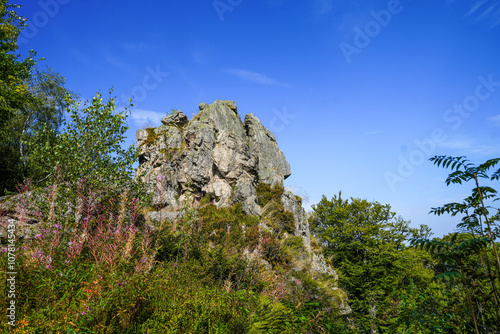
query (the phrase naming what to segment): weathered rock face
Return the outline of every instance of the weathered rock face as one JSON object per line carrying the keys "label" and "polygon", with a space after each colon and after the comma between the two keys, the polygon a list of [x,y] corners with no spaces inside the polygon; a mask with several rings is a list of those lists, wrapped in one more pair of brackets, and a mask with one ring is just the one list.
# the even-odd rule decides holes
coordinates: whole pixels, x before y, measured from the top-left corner
{"label": "weathered rock face", "polygon": [[290,167],[283,154],[279,149],[274,136],[256,117],[251,114],[244,116],[246,121],[242,122],[235,103],[231,101],[216,101],[210,105],[203,103],[199,105],[200,113],[190,121],[179,111],[162,119],[163,126],[137,131],[137,145],[141,152],[140,163],[136,176],[153,185],[160,183],[162,188],[155,197],[155,205],[162,207],[170,206],[177,207],[183,203],[188,196],[201,196],[210,195],[218,206],[225,207],[237,203],[241,203],[245,212],[249,214],[261,214],[261,209],[257,203],[255,188],[261,182],[272,185],[281,183],[291,174]]}
{"label": "weathered rock face", "polygon": [[301,236],[307,249],[311,248],[310,247],[310,232],[309,225],[305,211],[293,193],[289,191],[285,191],[282,196],[281,200],[286,211],[293,213],[294,218],[295,222],[295,235]]}
{"label": "weathered rock face", "polygon": [[[239,202],[247,214],[260,216],[263,212],[257,201],[256,187],[259,183],[283,185],[284,179],[291,175],[290,166],[279,147],[273,134],[252,114],[247,114],[242,122],[234,101],[216,101],[212,104],[200,103],[199,114],[189,121],[185,115],[179,111],[162,119],[162,126],[137,131],[137,146],[140,150],[140,163],[135,175],[151,185],[151,191],[155,191],[154,202],[159,211],[149,213],[149,219],[153,221],[164,219],[175,219],[176,214],[188,199],[193,200],[209,195],[218,207],[227,207]],[[301,237],[305,247],[298,257],[305,261],[297,261],[296,269],[301,270],[303,265],[307,265],[315,272],[337,275],[328,265],[321,254],[315,254],[311,248],[309,224],[304,210],[296,195],[286,190],[281,198],[284,209],[294,214],[295,230],[291,233]]]}

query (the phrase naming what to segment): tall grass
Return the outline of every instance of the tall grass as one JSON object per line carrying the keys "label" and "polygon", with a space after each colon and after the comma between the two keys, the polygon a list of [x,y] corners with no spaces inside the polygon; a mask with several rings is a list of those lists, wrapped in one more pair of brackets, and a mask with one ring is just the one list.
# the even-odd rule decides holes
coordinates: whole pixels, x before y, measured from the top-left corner
{"label": "tall grass", "polygon": [[[43,190],[33,190],[29,181],[20,188],[16,210],[17,219],[22,223],[34,218],[39,222],[34,225],[31,238],[17,241],[16,327],[12,327],[2,320],[1,330],[6,333],[327,333],[349,332],[346,323],[336,310],[335,304],[319,283],[305,272],[293,272],[290,265],[291,256],[274,233],[263,228],[259,218],[244,214],[238,205],[220,210],[207,199],[182,209],[178,219],[154,224],[145,218],[148,205],[124,190],[117,196],[110,196],[109,189],[90,189],[84,179],[75,185],[71,186],[57,183]],[[7,265],[7,256],[1,256],[0,263],[3,271]],[[4,318],[7,304],[2,300],[1,313]],[[264,269],[261,262],[265,260],[273,269]]]}

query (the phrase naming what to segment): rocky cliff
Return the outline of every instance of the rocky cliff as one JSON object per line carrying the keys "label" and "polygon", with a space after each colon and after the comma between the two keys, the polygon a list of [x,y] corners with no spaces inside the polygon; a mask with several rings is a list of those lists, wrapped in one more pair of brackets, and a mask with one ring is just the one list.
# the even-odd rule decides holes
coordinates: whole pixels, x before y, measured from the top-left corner
{"label": "rocky cliff", "polygon": [[227,206],[237,202],[242,203],[244,210],[249,214],[261,214],[256,199],[255,189],[259,182],[270,184],[282,183],[291,173],[290,167],[283,154],[279,149],[274,136],[253,114],[247,114],[242,122],[235,103],[231,101],[217,101],[210,105],[203,103],[199,105],[200,113],[190,121],[179,111],[162,119],[163,126],[137,131],[137,146],[141,150],[140,163],[137,174],[149,183],[155,183],[159,178],[164,179],[166,195],[155,199],[157,204],[174,206],[184,199],[187,194],[208,194],[214,198],[218,206]]}
{"label": "rocky cliff", "polygon": [[[247,214],[261,216],[264,210],[258,203],[256,189],[260,183],[283,186],[283,180],[291,175],[290,167],[273,134],[252,114],[246,114],[243,122],[233,101],[217,101],[211,104],[201,103],[199,107],[199,113],[190,121],[180,110],[163,118],[161,127],[137,130],[137,146],[140,151],[140,163],[135,176],[151,185],[151,191],[155,191],[154,202],[156,207],[162,209],[162,217],[169,217],[169,213],[178,212],[187,200],[196,201],[208,195],[218,207],[226,207],[239,202]],[[322,256],[311,251],[309,226],[306,215],[299,198],[289,191],[284,191],[281,200],[284,209],[293,214],[295,226],[291,234],[302,237],[306,249],[300,267],[306,263],[313,271],[337,275],[326,263]],[[160,216],[158,212],[150,212],[150,220]]]}

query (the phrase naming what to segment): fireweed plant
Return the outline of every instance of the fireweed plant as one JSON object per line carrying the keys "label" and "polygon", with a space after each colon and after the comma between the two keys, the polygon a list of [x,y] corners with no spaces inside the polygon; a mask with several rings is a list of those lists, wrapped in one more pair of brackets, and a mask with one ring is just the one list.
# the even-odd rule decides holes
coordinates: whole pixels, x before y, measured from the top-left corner
{"label": "fireweed plant", "polygon": [[[151,244],[151,228],[145,224],[141,225],[138,200],[128,196],[125,190],[117,203],[110,199],[107,204],[102,202],[99,193],[85,188],[85,180],[80,180],[76,188],[74,199],[67,194],[68,188],[55,183],[42,191],[33,191],[29,179],[20,189],[19,203],[16,209],[20,224],[34,218],[38,223],[31,226],[30,237],[19,242],[18,246],[19,296],[17,304],[18,318],[24,319],[26,325],[30,324],[36,328],[51,330],[86,329],[91,309],[106,300],[106,295],[118,284],[146,272],[152,265],[154,259],[153,248]],[[2,256],[2,266],[7,264]]]}
{"label": "fireweed plant", "polygon": [[[290,262],[291,254],[273,231],[264,228],[258,217],[245,215],[239,205],[229,208],[217,208],[212,199],[204,197],[201,201],[192,200],[181,209],[176,220],[153,223],[146,219],[148,203],[142,203],[125,189],[119,198],[106,198],[103,191],[90,187],[84,178],[71,187],[55,179],[52,185],[40,190],[34,189],[29,180],[19,188],[19,198],[16,213],[21,225],[30,222],[26,238],[18,241],[17,266],[18,273],[16,311],[16,328],[2,322],[2,332],[35,333],[77,332],[100,333],[128,333],[151,332],[174,333],[314,333],[349,332],[346,316],[340,315],[334,299],[324,288],[329,278],[312,277],[305,271],[292,271]],[[2,255],[0,264],[4,269],[8,261]],[[2,315],[6,306],[3,301]],[[263,260],[268,268],[264,269]]]}

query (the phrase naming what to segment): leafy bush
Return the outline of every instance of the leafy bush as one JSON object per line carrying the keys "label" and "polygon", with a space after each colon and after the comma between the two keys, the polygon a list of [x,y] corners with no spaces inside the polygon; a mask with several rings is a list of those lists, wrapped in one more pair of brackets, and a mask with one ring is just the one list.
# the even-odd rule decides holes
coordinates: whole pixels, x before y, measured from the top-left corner
{"label": "leafy bush", "polygon": [[264,215],[270,222],[274,230],[279,233],[284,232],[292,233],[295,229],[295,223],[293,215],[291,212],[286,211],[281,200],[284,192],[284,187],[276,183],[273,187],[265,183],[260,183],[256,189],[259,205],[264,208]]}
{"label": "leafy bush", "polygon": [[[295,279],[291,276],[289,255],[273,233],[262,229],[258,217],[245,215],[239,205],[220,209],[210,203],[197,208],[186,208],[182,218],[152,229],[146,224],[140,222],[139,210],[145,205],[125,191],[119,199],[105,199],[103,192],[86,188],[84,179],[71,196],[71,189],[58,183],[37,192],[30,192],[29,183],[25,188],[18,210],[36,212],[40,228],[32,239],[20,244],[22,250],[17,270],[24,279],[19,280],[19,295],[17,307],[18,326],[19,332],[108,332],[127,333],[150,332],[179,333],[245,333],[258,331],[327,333],[345,323],[345,317],[339,317],[328,301],[329,296],[319,292],[323,287],[316,281],[307,281],[305,273]],[[258,258],[266,259],[273,264],[274,270],[263,270]],[[290,237],[286,247],[300,247],[300,237]],[[0,265],[6,266],[6,257],[1,257]],[[3,330],[11,330],[6,324]]]}
{"label": "leafy bush", "polygon": [[488,175],[489,171],[500,163],[500,158],[491,159],[479,165],[472,164],[466,157],[433,156],[430,160],[439,167],[448,168],[452,171],[445,180],[446,185],[460,184],[470,182],[474,184],[471,194],[460,203],[448,203],[440,207],[432,208],[431,213],[438,215],[447,213],[453,216],[460,214],[464,217],[457,226],[460,232],[433,239],[418,237],[412,238],[412,244],[429,252],[437,262],[435,269],[437,278],[445,287],[444,293],[448,298],[447,312],[448,324],[453,324],[453,328],[463,328],[468,327],[478,333],[484,331],[491,332],[500,330],[500,263],[497,240],[500,235],[496,218],[489,211],[492,207],[487,205],[489,201],[494,201],[498,200],[497,190],[480,184],[483,180],[492,181],[498,180],[500,176],[500,168]]}
{"label": "leafy bush", "polygon": [[128,109],[115,113],[115,98],[111,97],[112,90],[110,90],[110,96],[107,102],[103,102],[100,92],[91,101],[87,101],[84,108],[80,110],[78,102],[68,101],[71,105],[70,112],[70,122],[63,121],[63,132],[55,135],[53,128],[44,128],[35,135],[41,138],[56,138],[53,142],[40,142],[34,147],[30,160],[31,164],[40,171],[40,174],[45,175],[45,185],[53,181],[49,176],[57,175],[58,181],[67,184],[75,184],[78,180],[85,179],[91,190],[107,189],[123,190],[131,184],[133,170],[132,166],[138,158],[137,150],[133,145],[125,150],[121,146],[125,138],[124,135],[127,129],[126,122],[128,114]]}

